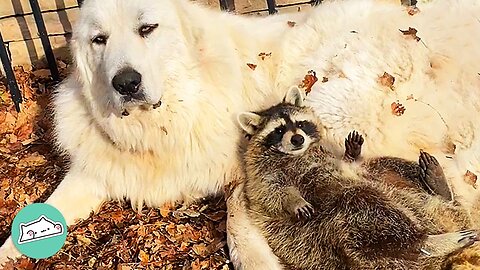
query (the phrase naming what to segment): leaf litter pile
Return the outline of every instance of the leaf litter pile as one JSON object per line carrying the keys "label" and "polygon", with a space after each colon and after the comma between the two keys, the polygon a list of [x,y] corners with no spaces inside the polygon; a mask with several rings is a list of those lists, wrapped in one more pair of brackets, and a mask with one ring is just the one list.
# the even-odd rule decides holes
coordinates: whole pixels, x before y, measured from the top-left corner
{"label": "leaf litter pile", "polygon": [[[228,259],[228,251],[226,243],[226,208],[223,197],[207,199],[187,207],[179,205],[156,208],[143,208],[140,214],[133,210],[128,202],[109,202],[103,205],[100,211],[70,227],[65,245],[55,256],[44,260],[32,260],[24,257],[16,262],[9,262],[3,269],[119,269],[123,270],[136,269],[233,269]],[[23,207],[32,202],[44,202],[60,182],[68,165],[68,160],[55,152],[52,146],[52,116],[49,106],[54,84],[50,78],[48,70],[25,71],[20,67],[15,67],[15,73],[24,98],[20,113],[16,112],[6,85],[6,78],[0,76],[0,246],[10,234],[10,227],[16,213]],[[67,64],[59,62],[63,78],[67,72]]]}

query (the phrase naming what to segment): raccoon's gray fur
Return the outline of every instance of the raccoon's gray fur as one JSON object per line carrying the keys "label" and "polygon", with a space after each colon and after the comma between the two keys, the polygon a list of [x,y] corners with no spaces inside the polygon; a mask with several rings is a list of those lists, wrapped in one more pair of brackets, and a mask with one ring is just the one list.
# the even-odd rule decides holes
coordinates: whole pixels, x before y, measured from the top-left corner
{"label": "raccoon's gray fur", "polygon": [[323,141],[325,130],[310,108],[302,107],[303,96],[298,88],[292,88],[287,94],[283,102],[266,110],[256,113],[248,112],[239,114],[239,123],[250,136],[244,157],[246,174],[245,193],[249,213],[256,224],[260,227],[273,251],[287,267],[301,269],[439,269],[445,256],[473,243],[477,237],[477,231],[467,230],[471,225],[467,214],[460,208],[438,196],[431,195],[419,188],[405,188],[394,181],[382,181],[386,174],[369,173],[365,168],[376,168],[364,164],[359,166],[335,157],[322,146],[328,143]]}

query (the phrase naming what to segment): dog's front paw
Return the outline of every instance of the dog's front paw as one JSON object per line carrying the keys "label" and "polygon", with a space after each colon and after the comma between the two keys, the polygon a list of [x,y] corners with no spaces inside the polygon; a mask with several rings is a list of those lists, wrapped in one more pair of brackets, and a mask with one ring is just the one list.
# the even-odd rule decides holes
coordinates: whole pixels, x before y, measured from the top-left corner
{"label": "dog's front paw", "polygon": [[297,219],[309,219],[313,216],[314,210],[313,206],[309,203],[305,201],[304,202],[298,205],[294,208],[294,212]]}

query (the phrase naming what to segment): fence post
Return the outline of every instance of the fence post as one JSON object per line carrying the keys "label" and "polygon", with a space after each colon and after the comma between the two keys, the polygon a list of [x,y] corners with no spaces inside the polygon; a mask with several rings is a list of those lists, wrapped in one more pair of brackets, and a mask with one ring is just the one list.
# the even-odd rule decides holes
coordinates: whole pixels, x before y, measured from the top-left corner
{"label": "fence post", "polygon": [[275,0],[265,0],[267,1],[267,5],[269,14],[274,14],[278,12],[276,9],[276,4]]}
{"label": "fence post", "polygon": [[3,65],[4,70],[7,80],[8,87],[10,91],[10,94],[15,106],[17,112],[20,112],[20,105],[22,102],[22,98],[21,93],[18,87],[18,86],[10,61],[6,47],[4,43],[3,38],[0,31],[0,59]]}
{"label": "fence post", "polygon": [[222,11],[224,11],[231,12],[235,10],[235,7],[234,0],[219,0],[220,7]]}
{"label": "fence post", "polygon": [[41,12],[41,10],[38,4],[37,0],[29,0],[39,34],[45,54],[51,73],[53,80],[59,81],[59,74],[54,54],[49,40],[47,31],[44,22]]}

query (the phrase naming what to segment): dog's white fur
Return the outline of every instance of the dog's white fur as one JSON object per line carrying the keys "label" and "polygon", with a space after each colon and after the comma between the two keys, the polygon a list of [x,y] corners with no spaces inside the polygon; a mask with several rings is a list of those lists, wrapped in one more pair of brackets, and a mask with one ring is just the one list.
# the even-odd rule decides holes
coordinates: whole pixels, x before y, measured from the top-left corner
{"label": "dog's white fur", "polygon": [[[72,47],[77,69],[59,88],[55,97],[55,119],[58,144],[71,158],[71,166],[64,180],[47,201],[63,212],[68,224],[85,217],[107,199],[130,199],[134,206],[159,206],[166,202],[194,199],[218,192],[239,171],[236,150],[240,130],[235,121],[238,112],[262,109],[280,101],[290,86],[299,84],[308,70],[313,69],[320,78],[327,77],[329,82],[315,84],[306,102],[314,108],[325,125],[332,140],[341,146],[345,136],[353,129],[363,133],[366,141],[362,155],[392,155],[416,160],[420,148],[429,151],[439,159],[452,183],[459,200],[470,208],[478,199],[478,192],[462,180],[466,169],[480,175],[480,127],[477,115],[480,110],[480,42],[480,6],[477,0],[439,0],[419,5],[420,12],[412,17],[395,1],[375,0],[324,2],[320,7],[304,12],[258,18],[237,16],[203,8],[185,0],[86,0],[75,26]],[[282,269],[259,232],[250,224],[242,206],[241,185],[229,199],[228,241],[231,249],[231,259],[239,269]],[[109,83],[117,71],[127,65],[141,72],[146,104],[139,106],[125,106]],[[18,255],[10,238],[0,249],[0,263]],[[396,77],[394,91],[378,83],[377,79],[386,71]],[[160,24],[147,38],[137,35],[140,24]],[[390,104],[397,100],[406,106],[403,116],[392,116]],[[421,43],[410,39],[398,30],[416,27]],[[108,36],[107,45],[92,44],[91,39],[100,33]],[[448,143],[455,143],[456,149],[452,159],[444,158]],[[262,52],[273,54],[262,61],[258,55]],[[159,109],[151,109],[158,100],[163,101]],[[122,117],[121,113],[126,107],[130,116]],[[257,64],[255,71],[248,67],[247,63]],[[295,27],[288,26],[287,21],[296,21]],[[411,93],[418,100],[406,99]]]}

